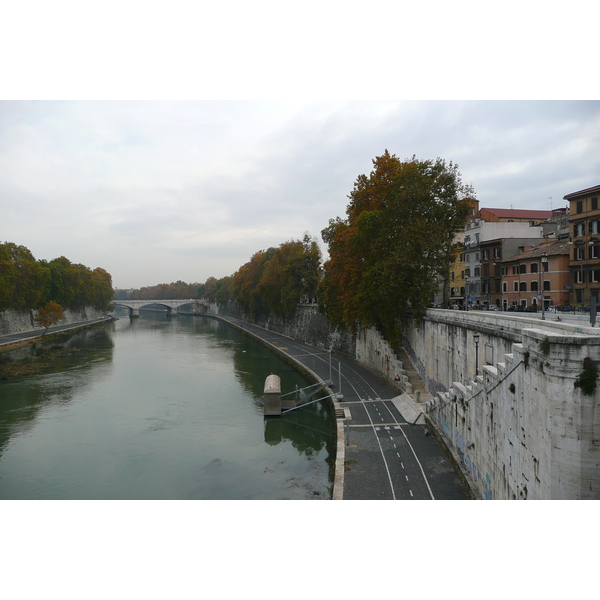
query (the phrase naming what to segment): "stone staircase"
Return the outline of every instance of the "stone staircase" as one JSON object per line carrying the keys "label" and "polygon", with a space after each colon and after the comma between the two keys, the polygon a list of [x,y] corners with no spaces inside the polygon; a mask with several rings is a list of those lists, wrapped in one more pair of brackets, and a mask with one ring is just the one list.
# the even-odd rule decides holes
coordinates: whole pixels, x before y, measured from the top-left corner
{"label": "stone staircase", "polygon": [[408,378],[406,392],[416,403],[424,408],[425,403],[433,397],[427,392],[427,391],[420,376],[414,368],[404,348],[400,348],[396,350],[396,356],[402,363],[404,371],[404,375]]}

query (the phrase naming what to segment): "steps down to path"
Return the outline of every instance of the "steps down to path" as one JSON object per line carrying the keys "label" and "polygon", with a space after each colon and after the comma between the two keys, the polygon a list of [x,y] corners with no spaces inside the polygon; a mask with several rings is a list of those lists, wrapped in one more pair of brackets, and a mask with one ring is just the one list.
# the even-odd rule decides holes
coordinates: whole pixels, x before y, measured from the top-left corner
{"label": "steps down to path", "polygon": [[397,358],[402,362],[405,376],[408,378],[406,393],[410,398],[422,408],[424,409],[425,403],[433,398],[428,392],[420,376],[413,366],[404,348],[396,349]]}

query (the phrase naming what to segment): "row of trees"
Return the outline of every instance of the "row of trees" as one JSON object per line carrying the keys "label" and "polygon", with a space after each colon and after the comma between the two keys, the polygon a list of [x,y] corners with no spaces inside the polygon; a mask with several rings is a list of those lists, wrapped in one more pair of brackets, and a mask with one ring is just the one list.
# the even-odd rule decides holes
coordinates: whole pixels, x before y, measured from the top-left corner
{"label": "row of trees", "polygon": [[454,234],[464,226],[471,206],[465,200],[476,198],[472,188],[463,184],[457,165],[441,160],[399,159],[387,151],[374,159],[371,174],[358,176],[350,195],[345,218],[331,219],[322,234],[329,256],[322,269],[320,250],[316,240],[305,234],[302,240],[292,240],[256,253],[234,275],[218,279],[211,277],[203,284],[172,284],[136,290],[133,299],[202,297],[212,302],[225,303],[234,300],[254,319],[272,314],[285,318],[292,317],[299,301],[317,296],[321,310],[336,327],[354,329],[358,326],[377,326],[392,343],[399,341],[399,318],[410,311],[417,319],[421,318],[433,295],[449,272]]}
{"label": "row of trees", "polygon": [[321,254],[317,241],[306,232],[303,239],[287,241],[278,247],[260,251],[254,254],[249,262],[244,265],[235,273],[231,282],[231,296],[253,319],[273,314],[287,319],[295,313],[297,305],[301,300],[311,300],[316,294],[319,281],[319,270],[321,262]]}
{"label": "row of trees", "polygon": [[78,309],[91,305],[101,310],[108,310],[113,296],[112,279],[109,273],[102,268],[90,269],[84,265],[71,263],[68,259],[62,256],[51,261],[36,260],[27,247],[10,242],[0,243],[0,312],[9,309],[19,310],[28,309],[37,309],[52,301],[67,309]]}
{"label": "row of trees", "polygon": [[201,297],[199,290],[202,284],[196,283],[189,284],[179,280],[176,282],[168,283],[163,283],[153,286],[149,286],[137,289],[126,290],[121,288],[114,291],[114,300],[138,300],[161,299],[184,299],[197,298]]}
{"label": "row of trees", "polygon": [[211,277],[203,284],[199,285],[198,296],[217,303],[237,302],[241,308],[253,318],[265,317],[271,314],[289,319],[294,314],[299,301],[313,301],[317,291],[322,257],[317,241],[306,232],[302,240],[290,240],[278,246],[258,251],[233,275],[218,279]]}

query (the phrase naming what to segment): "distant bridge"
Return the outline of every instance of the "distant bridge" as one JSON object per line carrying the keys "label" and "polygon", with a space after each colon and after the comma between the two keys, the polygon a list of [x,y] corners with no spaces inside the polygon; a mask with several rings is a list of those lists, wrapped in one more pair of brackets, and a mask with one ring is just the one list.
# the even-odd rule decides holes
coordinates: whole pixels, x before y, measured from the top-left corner
{"label": "distant bridge", "polygon": [[113,305],[125,307],[129,309],[129,316],[132,318],[139,318],[139,309],[152,305],[164,306],[167,311],[167,316],[176,316],[179,310],[182,306],[191,305],[192,312],[197,313],[209,313],[210,305],[206,300],[196,299],[181,299],[175,300],[171,299],[167,300],[161,299],[152,299],[150,300],[113,300]]}

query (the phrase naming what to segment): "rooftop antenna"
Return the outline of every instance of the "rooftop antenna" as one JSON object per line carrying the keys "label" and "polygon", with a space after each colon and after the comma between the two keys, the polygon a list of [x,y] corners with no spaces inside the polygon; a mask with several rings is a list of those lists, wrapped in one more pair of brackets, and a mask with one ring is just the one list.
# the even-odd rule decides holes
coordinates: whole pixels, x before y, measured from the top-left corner
{"label": "rooftop antenna", "polygon": [[547,198],[550,200],[550,206],[552,212],[552,197]]}

